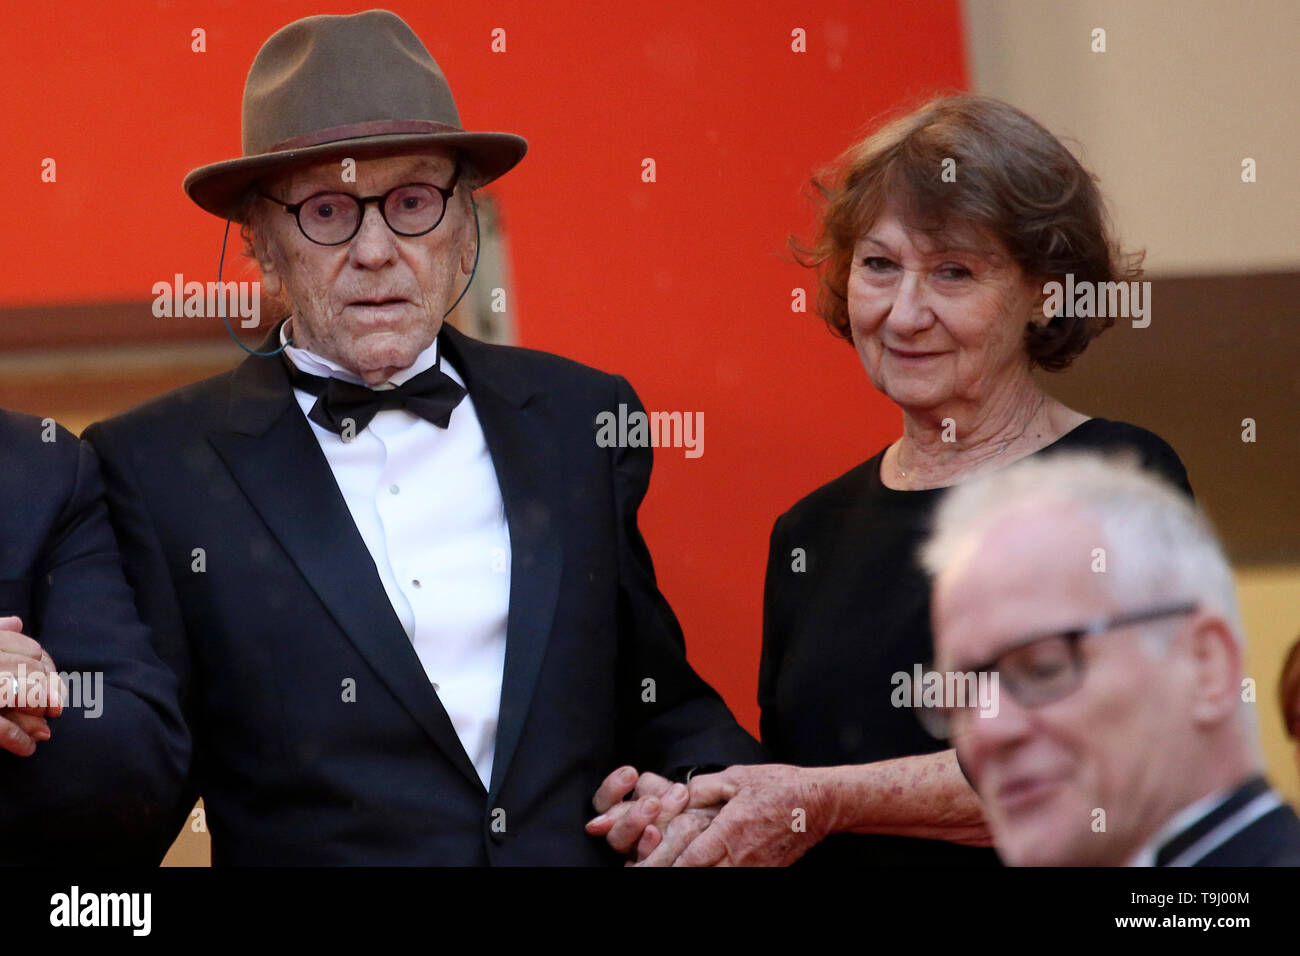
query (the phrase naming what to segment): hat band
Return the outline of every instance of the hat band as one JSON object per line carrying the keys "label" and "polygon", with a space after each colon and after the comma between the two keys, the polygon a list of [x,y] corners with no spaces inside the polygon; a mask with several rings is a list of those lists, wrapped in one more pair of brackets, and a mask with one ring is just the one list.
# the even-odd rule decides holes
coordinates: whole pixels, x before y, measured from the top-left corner
{"label": "hat band", "polygon": [[382,135],[405,134],[459,133],[464,131],[458,127],[432,121],[418,120],[375,120],[334,127],[308,133],[282,141],[272,146],[268,152],[277,152],[311,147],[350,139]]}

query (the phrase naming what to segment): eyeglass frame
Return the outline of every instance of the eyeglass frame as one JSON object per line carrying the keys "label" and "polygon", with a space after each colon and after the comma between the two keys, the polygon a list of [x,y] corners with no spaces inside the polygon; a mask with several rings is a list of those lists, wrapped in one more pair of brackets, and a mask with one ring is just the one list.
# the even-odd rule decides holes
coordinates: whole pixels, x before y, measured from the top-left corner
{"label": "eyeglass frame", "polygon": [[[1014,682],[1010,682],[1008,691],[1019,706],[1032,710],[1058,702],[1070,696],[1082,686],[1084,670],[1079,645],[1083,638],[1113,631],[1139,624],[1196,613],[1202,607],[1197,601],[1187,601],[1139,611],[1109,616],[1099,616],[1079,627],[1036,634],[1025,638],[1006,648],[984,662],[956,673],[1002,673],[995,665],[1009,655],[1034,644],[1064,637],[1075,682],[1069,690],[1056,696],[1030,704],[1021,701],[1017,695]],[[949,706],[917,708],[917,717],[927,732],[939,739],[952,739],[955,735],[951,733],[936,733],[930,722],[941,721],[947,730],[951,732],[953,715],[959,712],[976,710],[977,706],[969,703],[964,707]]]}
{"label": "eyeglass frame", "polygon": [[[457,185],[460,171],[460,163],[456,162],[450,184],[446,188],[424,182],[413,182],[401,183],[383,194],[363,197],[337,190],[322,190],[306,197],[297,203],[289,204],[258,190],[258,195],[281,206],[287,214],[292,215],[302,235],[314,244],[330,247],[346,244],[356,237],[365,219],[366,207],[372,202],[376,204],[385,225],[396,235],[406,238],[413,238],[428,234],[438,227],[444,219]],[[349,197],[358,203],[360,210],[354,229],[346,238],[332,243],[321,242],[311,237],[304,228],[300,216],[301,208],[310,200],[323,195],[340,195]],[[385,207],[387,198],[398,190],[416,185],[431,188],[439,194],[443,201],[442,213],[432,226],[417,233],[405,233],[394,228],[387,218]]]}

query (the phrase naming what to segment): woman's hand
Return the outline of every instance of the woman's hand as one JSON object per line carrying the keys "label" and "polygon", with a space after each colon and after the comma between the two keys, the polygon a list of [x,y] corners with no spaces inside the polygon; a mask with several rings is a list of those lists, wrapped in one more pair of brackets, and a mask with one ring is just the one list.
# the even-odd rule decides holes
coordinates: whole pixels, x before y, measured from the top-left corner
{"label": "woman's hand", "polygon": [[[660,845],[646,859],[642,865],[707,866],[782,866],[791,864],[834,829],[828,790],[822,769],[773,764],[749,766],[733,766],[722,772],[694,777],[689,784],[691,811],[673,820]],[[717,813],[710,821],[706,814],[711,809]]]}

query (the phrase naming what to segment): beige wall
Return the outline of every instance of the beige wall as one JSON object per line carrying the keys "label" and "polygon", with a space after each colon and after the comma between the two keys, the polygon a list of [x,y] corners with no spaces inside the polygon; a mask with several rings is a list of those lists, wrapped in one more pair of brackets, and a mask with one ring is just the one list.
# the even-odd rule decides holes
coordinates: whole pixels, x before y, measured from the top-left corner
{"label": "beige wall", "polygon": [[[1058,135],[1078,140],[1077,155],[1099,177],[1125,241],[1149,249],[1148,268],[1157,275],[1286,271],[1300,269],[1300,175],[1300,124],[1296,123],[1300,84],[1300,4],[1293,0],[967,0],[964,5],[972,86],[978,92],[1000,97],[1025,110]],[[1257,161],[1257,183],[1241,182],[1241,159],[1248,156]],[[1106,30],[1107,52],[1091,53],[1092,29]]]}
{"label": "beige wall", "polygon": [[1237,573],[1238,590],[1248,642],[1244,670],[1246,676],[1255,678],[1258,694],[1257,703],[1260,731],[1270,781],[1295,805],[1300,808],[1300,774],[1295,755],[1296,742],[1285,736],[1277,693],[1277,686],[1282,664],[1290,644],[1300,636],[1300,568],[1292,567],[1243,569]]}

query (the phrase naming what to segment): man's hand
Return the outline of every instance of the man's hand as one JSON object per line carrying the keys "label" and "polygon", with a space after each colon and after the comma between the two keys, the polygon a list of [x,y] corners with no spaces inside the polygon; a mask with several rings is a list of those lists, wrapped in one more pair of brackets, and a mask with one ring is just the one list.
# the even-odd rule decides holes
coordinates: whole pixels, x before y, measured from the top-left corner
{"label": "man's hand", "polygon": [[0,617],[0,749],[25,757],[34,754],[38,742],[50,739],[51,731],[45,718],[57,716],[62,712],[62,701],[65,693],[52,660],[39,643],[22,633],[23,624],[19,617]]}
{"label": "man's hand", "polygon": [[[689,784],[691,811],[677,819],[685,821],[669,829],[667,837],[645,861],[645,865],[667,865],[671,856],[675,866],[788,866],[833,830],[830,796],[818,770],[775,764],[751,766],[734,766],[722,772],[694,777]],[[704,827],[694,811],[712,808],[716,814]]]}
{"label": "man's hand", "polygon": [[[715,807],[687,808],[671,820],[659,839],[653,840],[644,838],[638,846],[638,857],[635,866],[656,867],[672,866],[692,841],[703,833],[722,808]],[[656,829],[650,826],[646,832]]]}
{"label": "man's hand", "polygon": [[[599,815],[586,824],[586,831],[593,836],[604,836],[608,844],[619,854],[643,859],[658,847],[669,824],[687,806],[689,795],[685,784],[676,784],[654,773],[638,774],[633,767],[623,767],[610,774],[597,790],[592,802]],[[630,793],[632,798],[624,800]]]}

